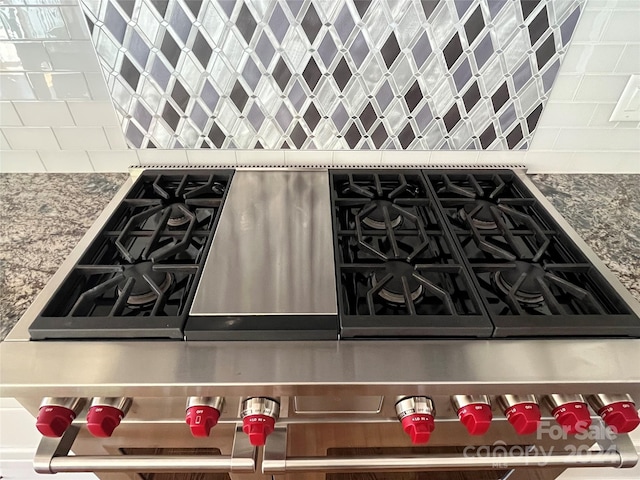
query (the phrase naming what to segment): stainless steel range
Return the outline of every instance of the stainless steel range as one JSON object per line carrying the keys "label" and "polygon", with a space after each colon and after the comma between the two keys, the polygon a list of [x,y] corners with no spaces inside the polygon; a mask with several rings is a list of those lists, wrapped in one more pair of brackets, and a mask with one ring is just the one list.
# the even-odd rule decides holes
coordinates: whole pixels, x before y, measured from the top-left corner
{"label": "stainless steel range", "polygon": [[436,478],[448,478],[452,470],[464,478],[554,478],[567,468],[585,466],[633,467],[639,458],[627,434],[640,424],[635,399],[640,399],[640,307],[520,170],[259,169],[169,169],[135,171],[1,346],[2,395],[16,398],[37,417],[36,427],[44,435],[34,465],[40,473],[91,471],[103,478],[162,479],[167,472],[180,472],[186,478],[267,478],[278,474],[290,479],[419,479],[424,471]]}

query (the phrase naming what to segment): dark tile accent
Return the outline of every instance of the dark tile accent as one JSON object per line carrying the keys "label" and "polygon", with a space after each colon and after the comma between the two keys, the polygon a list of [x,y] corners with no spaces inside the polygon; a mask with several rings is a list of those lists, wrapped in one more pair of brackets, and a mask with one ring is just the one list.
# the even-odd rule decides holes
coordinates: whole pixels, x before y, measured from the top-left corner
{"label": "dark tile accent", "polygon": [[341,131],[344,127],[349,117],[347,112],[342,104],[343,103],[338,103],[338,104],[331,117],[333,122],[335,125],[338,131]]}
{"label": "dark tile accent", "polygon": [[513,80],[516,92],[519,92],[532,76],[531,68],[529,62],[529,57],[527,56],[524,61],[517,69],[513,75]]}
{"label": "dark tile accent", "polygon": [[417,67],[421,68],[431,53],[432,53],[432,49],[426,32],[424,32],[419,39],[414,47],[413,46],[412,53]]}
{"label": "dark tile accent", "polygon": [[126,136],[127,138],[135,148],[141,148],[144,137],[142,133],[133,122],[129,122],[126,132]]}
{"label": "dark tile accent", "polygon": [[158,12],[160,13],[161,17],[164,17],[166,13],[169,1],[170,0],[151,0],[151,3]]}
{"label": "dark tile accent", "polygon": [[281,146],[280,149],[290,149],[290,148],[289,144],[285,141],[284,141]]}
{"label": "dark tile accent", "polygon": [[469,45],[471,45],[473,42],[483,30],[485,25],[481,9],[479,5],[471,15],[465,24],[464,28],[466,33]]}
{"label": "dark tile accent", "polygon": [[578,19],[580,15],[580,6],[577,6],[571,14],[567,18],[563,23],[560,28],[563,46],[567,45],[571,38],[577,24]]}
{"label": "dark tile accent", "polygon": [[560,61],[556,60],[542,75],[543,86],[545,93],[549,92],[554,82],[559,70],[560,65]]}
{"label": "dark tile accent", "polygon": [[546,6],[531,22],[528,28],[530,40],[532,46],[536,43],[547,30],[549,27],[547,10]]}
{"label": "dark tile accent", "polygon": [[218,122],[213,122],[211,129],[208,135],[208,137],[217,149],[221,148],[225,140],[226,136],[217,123]]}
{"label": "dark tile accent", "polygon": [[532,134],[535,130],[542,112],[543,108],[543,104],[541,102],[527,117],[527,125],[529,133]]}
{"label": "dark tile accent", "polygon": [[478,68],[481,69],[487,62],[493,53],[494,51],[492,43],[490,34],[486,34],[484,38],[479,42],[474,51],[474,54]]}
{"label": "dark tile accent", "polygon": [[335,30],[338,34],[341,41],[344,44],[351,33],[355,25],[349,9],[345,1],[340,13],[336,19],[334,23]]}
{"label": "dark tile accent", "polygon": [[509,94],[508,87],[505,81],[496,91],[491,98],[494,110],[497,113],[507,101],[509,98]]}
{"label": "dark tile accent", "polygon": [[257,133],[264,122],[264,115],[258,104],[254,102],[247,115],[247,118],[254,128]]}
{"label": "dark tile accent", "polygon": [[120,72],[123,77],[135,92],[140,77],[140,73],[137,68],[129,59],[126,55],[123,58],[123,62],[121,67]]}
{"label": "dark tile accent", "polygon": [[185,0],[185,3],[196,19],[197,19],[202,5],[202,0]]}
{"label": "dark tile accent", "polygon": [[177,43],[173,38],[169,31],[165,31],[163,41],[161,46],[161,50],[164,55],[170,63],[174,68],[177,66],[178,60],[180,56],[181,50]]}
{"label": "dark tile accent", "polygon": [[171,95],[174,100],[180,109],[185,112],[190,98],[190,94],[186,90],[180,81],[176,79]]}
{"label": "dark tile accent", "polygon": [[436,8],[439,2],[439,0],[421,0],[421,5],[427,19],[428,19]]}
{"label": "dark tile accent", "polygon": [[291,124],[292,120],[293,120],[293,116],[287,107],[285,103],[282,103],[280,107],[275,116],[277,122],[280,126],[283,132],[285,132]]}
{"label": "dark tile accent", "polygon": [[527,19],[528,17],[538,4],[539,4],[540,0],[520,0],[523,15],[523,19]]}
{"label": "dark tile accent", "polygon": [[254,148],[255,149],[264,149],[264,147],[260,141],[258,140],[255,145]]}
{"label": "dark tile accent", "polygon": [[366,132],[368,132],[377,118],[378,118],[376,113],[371,104],[372,103],[368,103],[361,113],[359,117],[362,124]]}
{"label": "dark tile accent", "polygon": [[409,121],[407,124],[397,137],[403,149],[407,149],[415,138],[415,134],[412,127]]}
{"label": "dark tile accent", "polygon": [[294,128],[290,135],[291,140],[298,149],[300,149],[304,143],[307,138],[307,135],[299,122],[298,122]]}
{"label": "dark tile accent", "polygon": [[257,66],[251,57],[249,57],[245,66],[243,70],[242,75],[244,79],[252,90],[255,90],[258,84],[262,74]]}
{"label": "dark tile accent", "polygon": [[278,85],[283,92],[285,89],[288,82],[291,77],[291,73],[284,60],[283,57],[280,57],[273,71],[272,75]]}
{"label": "dark tile accent", "polygon": [[204,131],[207,122],[209,117],[208,115],[201,106],[199,102],[196,101],[192,109],[190,117],[197,127],[202,131]]}
{"label": "dark tile accent", "polygon": [[131,18],[135,4],[135,2],[130,0],[116,0],[118,4],[129,17]]}
{"label": "dark tile accent", "polygon": [[110,3],[108,3],[106,9],[105,17],[104,22],[106,27],[113,35],[120,44],[122,44],[124,39],[126,28],[126,22],[114,6]]}
{"label": "dark tile accent", "polygon": [[355,122],[353,122],[345,134],[344,137],[347,142],[348,146],[352,149],[354,149],[362,137],[362,135],[359,130]]}
{"label": "dark tile accent", "polygon": [[294,79],[293,85],[288,95],[289,98],[296,110],[299,111],[307,98],[307,96],[304,90],[298,81]]}
{"label": "dark tile accent", "polygon": [[137,61],[140,66],[145,67],[150,51],[148,46],[136,31],[132,29],[129,42],[129,47],[128,49],[131,56]]}
{"label": "dark tile accent", "polygon": [[229,18],[230,19],[231,19],[234,8],[236,4],[241,2],[239,2],[235,0],[217,0],[217,1],[221,6],[223,10]]}
{"label": "dark tile accent", "polygon": [[362,31],[360,31],[354,40],[349,50],[349,51],[356,66],[356,68],[360,68],[369,53],[369,49]]}
{"label": "dark tile accent", "polygon": [[251,38],[255,31],[257,24],[253,16],[245,4],[243,2],[241,9],[235,22],[235,24],[238,29],[247,43],[249,45]]}
{"label": "dark tile accent", "polygon": [[87,16],[85,14],[85,20],[88,26],[91,35],[93,32],[94,26],[95,26],[93,21]]}
{"label": "dark tile accent", "polygon": [[340,61],[336,67],[335,71],[333,73],[333,77],[341,91],[343,90],[352,76],[352,73],[344,57]]}
{"label": "dark tile accent", "polygon": [[385,81],[382,85],[378,91],[375,96],[377,100],[382,112],[383,112],[387,109],[394,97],[392,89],[389,85],[388,81]]}
{"label": "dark tile accent", "polygon": [[472,73],[470,64],[468,59],[466,57],[462,63],[461,63],[453,74],[455,84],[458,91],[462,91],[464,87],[469,81],[472,77]]}
{"label": "dark tile accent", "polygon": [[411,113],[422,99],[423,95],[417,80],[416,80],[406,93],[404,97],[406,103],[409,111]]}
{"label": "dark tile accent", "polygon": [[444,49],[443,52],[446,62],[448,68],[451,68],[454,63],[458,60],[463,51],[458,32],[456,33]]}
{"label": "dark tile accent", "polygon": [[459,18],[462,18],[466,12],[469,8],[472,2],[471,0],[455,0],[455,5],[458,15]]}
{"label": "dark tile accent", "polygon": [[275,52],[275,50],[270,41],[268,37],[263,33],[260,38],[256,46],[255,51],[263,65],[266,69],[268,67]]}
{"label": "dark tile accent", "polygon": [[274,10],[269,21],[269,25],[271,29],[280,44],[284,38],[289,27],[289,22],[285,14],[280,5],[277,2]]}
{"label": "dark tile accent", "polygon": [[382,122],[376,127],[376,128],[372,134],[371,137],[376,148],[381,148],[384,143],[388,138],[388,134]]}
{"label": "dark tile accent", "polygon": [[287,0],[286,2],[294,17],[298,17],[297,16],[303,4],[303,2],[299,0]]}
{"label": "dark tile accent", "polygon": [[214,111],[217,105],[219,98],[219,94],[210,82],[207,80],[205,82],[200,96],[202,100],[212,113]]}
{"label": "dark tile accent", "polygon": [[246,105],[248,99],[248,95],[243,87],[237,79],[230,95],[231,99],[236,106],[241,113]]}
{"label": "dark tile accent", "polygon": [[160,58],[156,57],[153,63],[151,70],[150,75],[158,84],[162,89],[166,89],[170,78],[170,72],[164,63]]}
{"label": "dark tile accent", "polygon": [[516,124],[518,125],[506,136],[507,144],[509,149],[514,149],[517,145],[523,138],[523,133],[520,124]]}
{"label": "dark tile accent", "polygon": [[306,81],[311,91],[313,91],[317,85],[322,75],[322,74],[314,58],[312,56],[308,63],[303,72],[303,77]]}
{"label": "dark tile accent", "polygon": [[496,17],[496,16],[500,11],[507,3],[505,0],[487,0],[489,9],[490,15],[492,19]]}
{"label": "dark tile accent", "polygon": [[371,0],[353,0],[357,11],[361,19],[364,18],[365,14],[371,3]]}
{"label": "dark tile accent", "polygon": [[510,127],[516,120],[517,116],[514,105],[511,101],[508,106],[504,109],[503,113],[499,116],[499,122],[501,129],[503,133],[507,131]]}
{"label": "dark tile accent", "polygon": [[169,21],[170,24],[184,44],[185,44],[189,35],[192,24],[192,22],[181,7],[178,2],[173,2],[171,17]]}
{"label": "dark tile accent", "polygon": [[328,68],[334,57],[337,52],[337,48],[330,34],[327,32],[324,38],[320,44],[318,48],[318,52],[326,67]]}
{"label": "dark tile accent", "polygon": [[321,118],[321,116],[316,107],[312,101],[309,106],[306,112],[303,117],[308,127],[313,132],[317,126]]}
{"label": "dark tile accent", "polygon": [[207,141],[203,139],[203,140],[201,144],[200,148],[210,149],[211,148]]}
{"label": "dark tile accent", "polygon": [[400,48],[396,37],[394,32],[392,32],[381,49],[381,53],[386,65],[389,69],[393,63],[400,53]]}
{"label": "dark tile accent", "polygon": [[493,124],[489,124],[489,125],[485,130],[479,137],[480,142],[483,149],[487,149],[493,142],[497,138],[495,130]]}
{"label": "dark tile accent", "polygon": [[426,103],[414,116],[415,120],[420,132],[424,133],[424,132],[430,124],[433,119],[433,116],[429,107]]}
{"label": "dark tile accent", "polygon": [[212,49],[208,42],[198,30],[192,49],[194,54],[202,66],[206,69],[209,61],[212,55]]}
{"label": "dark tile accent", "polygon": [[136,119],[143,129],[148,130],[151,124],[152,116],[150,112],[146,109],[142,103],[138,102],[137,101],[133,113],[133,118]]}
{"label": "dark tile accent", "polygon": [[174,131],[176,130],[180,119],[180,115],[177,112],[169,102],[165,102],[165,105],[162,113],[162,117],[166,122],[170,128]]}
{"label": "dark tile accent", "polygon": [[470,112],[480,99],[481,97],[477,81],[475,81],[468,89],[463,96],[463,102],[465,106],[466,111]]}
{"label": "dark tile accent", "polygon": [[537,61],[538,69],[542,69],[542,68],[552,57],[556,52],[555,47],[554,37],[552,33],[542,44],[536,51],[536,57]]}
{"label": "dark tile accent", "polygon": [[322,26],[322,22],[313,4],[310,5],[301,23],[301,25],[310,43],[313,44]]}
{"label": "dark tile accent", "polygon": [[456,103],[454,103],[450,110],[444,115],[443,120],[446,128],[448,132],[451,132],[456,125],[457,125],[461,118],[460,113],[458,107]]}

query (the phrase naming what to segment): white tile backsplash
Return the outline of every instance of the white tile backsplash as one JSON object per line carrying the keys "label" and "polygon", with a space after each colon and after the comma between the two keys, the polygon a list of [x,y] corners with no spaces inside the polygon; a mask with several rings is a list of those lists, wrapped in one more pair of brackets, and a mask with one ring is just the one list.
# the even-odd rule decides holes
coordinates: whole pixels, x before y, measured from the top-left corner
{"label": "white tile backsplash", "polygon": [[76,125],[83,126],[117,126],[118,122],[113,105],[110,101],[70,101],[66,103]]}
{"label": "white tile backsplash", "polygon": [[17,150],[55,150],[60,148],[52,129],[47,127],[5,127],[3,132],[12,149]]}
{"label": "white tile backsplash", "polygon": [[12,102],[8,101],[0,101],[0,126],[19,126],[23,125],[21,119],[13,106]]}
{"label": "white tile backsplash", "polygon": [[0,73],[0,91],[3,99],[20,100],[30,100],[35,99],[34,92],[25,73]]}
{"label": "white tile backsplash", "polygon": [[83,151],[60,150],[56,151],[47,151],[41,150],[39,154],[43,164],[48,172],[62,173],[75,172],[90,172],[94,171],[94,167],[90,161],[87,152]]}
{"label": "white tile backsplash", "polygon": [[126,141],[121,126],[104,126],[103,129],[109,144],[109,148],[116,150],[123,150],[127,149]]}
{"label": "white tile backsplash", "polygon": [[67,41],[45,42],[43,43],[52,63],[53,69],[57,71],[65,71],[84,72],[99,71],[99,64],[92,44],[89,39],[84,41]]}
{"label": "white tile backsplash", "polygon": [[188,161],[190,165],[218,165],[233,166],[237,165],[236,150],[223,150],[201,149],[189,149],[187,152]]}
{"label": "white tile backsplash", "polygon": [[92,151],[88,152],[91,162],[95,171],[100,172],[121,172],[126,171],[129,166],[135,165],[139,164],[137,153],[133,150],[105,150],[103,151]]}
{"label": "white tile backsplash", "polygon": [[52,129],[55,134],[62,149],[73,150],[106,149],[110,148],[105,132],[102,127],[55,127]]}
{"label": "white tile backsplash", "polygon": [[25,172],[46,172],[46,170],[40,159],[38,153],[34,150],[21,151],[19,150],[2,150],[0,153],[0,173]]}
{"label": "white tile backsplash", "polygon": [[66,103],[67,102],[14,102],[14,106],[23,122],[24,125],[35,126],[73,126],[74,122]]}

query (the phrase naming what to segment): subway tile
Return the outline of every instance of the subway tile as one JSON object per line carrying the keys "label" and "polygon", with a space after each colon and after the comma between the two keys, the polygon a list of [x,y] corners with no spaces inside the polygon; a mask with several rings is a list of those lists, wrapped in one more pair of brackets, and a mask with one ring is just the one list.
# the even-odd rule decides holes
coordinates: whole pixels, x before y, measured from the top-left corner
{"label": "subway tile", "polygon": [[14,102],[15,108],[22,119],[25,126],[46,126],[50,127],[59,126],[71,126],[75,124],[65,102],[59,102],[39,101],[37,102]]}
{"label": "subway tile", "polygon": [[553,127],[586,127],[595,109],[596,105],[592,103],[578,103],[556,102],[548,102],[544,109],[544,126],[548,128]]}
{"label": "subway tile", "polygon": [[19,69],[27,71],[48,71],[52,70],[51,61],[42,42],[17,42],[5,46],[8,48],[14,48],[16,56],[19,60]]}
{"label": "subway tile", "polygon": [[236,150],[206,149],[189,149],[187,152],[188,161],[189,165],[224,165],[235,166],[237,163],[236,154]]}
{"label": "subway tile", "polygon": [[421,150],[384,150],[382,153],[382,164],[386,166],[396,166],[424,167],[429,166],[432,152]]}
{"label": "subway tile", "polygon": [[556,139],[554,146],[555,149],[564,151],[589,150],[609,150],[640,151],[640,136],[635,129],[605,129],[583,128],[577,128],[575,129],[561,129]]}
{"label": "subway tile", "polygon": [[115,113],[113,104],[108,101],[70,101],[66,103],[77,126],[113,126],[119,124]]}
{"label": "subway tile", "polygon": [[35,99],[35,95],[30,83],[24,73],[0,73],[0,90],[2,93],[2,100],[30,100]]}
{"label": "subway tile", "polygon": [[379,165],[382,161],[382,151],[361,151],[363,150],[349,151],[339,150],[334,152],[333,157],[333,162],[334,166],[365,165]]}
{"label": "subway tile", "polygon": [[582,79],[583,75],[577,74],[565,74],[561,72],[556,79],[550,95],[550,101],[569,101],[573,100]]}
{"label": "subway tile", "polygon": [[285,150],[237,150],[236,155],[237,161],[239,166],[250,166],[254,165],[261,166],[285,166]]}
{"label": "subway tile", "polygon": [[92,100],[112,100],[108,90],[103,74],[100,72],[85,72],[84,75]]}
{"label": "subway tile", "polygon": [[127,149],[127,144],[121,126],[104,126],[103,129],[109,143],[111,149]]}
{"label": "subway tile", "polygon": [[615,127],[617,122],[612,122],[608,120],[615,109],[616,103],[601,103],[596,105],[595,106],[594,111],[590,119],[588,119],[588,126],[595,127],[600,127],[611,128]]}
{"label": "subway tile", "polygon": [[136,151],[132,150],[116,150],[94,151],[93,150],[88,152],[93,167],[96,172],[126,172],[129,166],[140,165]]}
{"label": "subway tile", "polygon": [[640,44],[626,44],[622,53],[614,70],[615,73],[622,73],[631,74],[640,72]]}
{"label": "subway tile", "polygon": [[68,41],[44,42],[44,45],[51,60],[53,69],[59,71],[64,70],[78,72],[84,72],[99,71],[99,66],[94,48],[90,41]]}
{"label": "subway tile", "polygon": [[58,100],[77,99],[81,100],[90,99],[90,94],[83,73],[62,73],[52,72],[50,73],[27,73],[28,77],[38,100]]}
{"label": "subway tile", "polygon": [[60,8],[64,20],[71,39],[74,40],[81,40],[89,38],[89,30],[81,8],[78,6],[66,6]]}
{"label": "subway tile", "polygon": [[569,50],[563,62],[562,69],[563,73],[609,73],[613,71],[616,66],[625,46],[623,45],[573,45]]}
{"label": "subway tile", "polygon": [[636,43],[640,42],[640,10],[616,10],[612,12],[604,32],[602,33],[601,41],[606,42],[615,42]]}
{"label": "subway tile", "polygon": [[11,150],[11,146],[10,145],[6,139],[3,133],[2,134],[2,130],[0,127],[0,150]]}
{"label": "subway tile", "polygon": [[557,128],[549,128],[543,127],[544,123],[544,113],[542,118],[538,127],[535,132],[532,140],[530,146],[530,150],[542,150],[551,149],[554,147],[555,141],[558,135],[559,131]]}
{"label": "subway tile", "polygon": [[478,151],[451,151],[435,150],[431,152],[430,161],[430,165],[449,164],[456,164],[460,165],[465,164],[471,164],[476,162],[478,158]]}
{"label": "subway tile", "polygon": [[563,173],[572,172],[574,152],[562,152],[548,151],[542,152],[530,150],[526,154],[525,159],[528,173]]}
{"label": "subway tile", "polygon": [[24,151],[11,150],[7,151],[0,151],[0,173],[34,173],[47,172],[38,154],[35,150],[26,150]]}
{"label": "subway tile", "polygon": [[54,127],[53,131],[62,149],[75,150],[97,150],[110,148],[108,141],[102,128],[98,127]]}
{"label": "subway tile", "polygon": [[[587,8],[583,13],[575,32],[573,41],[574,45],[584,42],[594,42],[600,39],[605,29],[611,13],[609,10],[600,9],[590,10]],[[591,2],[587,2],[588,6]]]}
{"label": "subway tile", "polygon": [[184,165],[188,163],[186,150],[182,149],[164,150],[166,149],[141,149],[136,151],[139,161],[141,165]]}
{"label": "subway tile", "polygon": [[61,148],[51,128],[41,127],[8,127],[3,129],[3,132],[12,149],[21,150],[55,150]]}
{"label": "subway tile", "polygon": [[12,102],[8,101],[0,101],[0,126],[20,126],[23,124],[21,119],[13,106]]}
{"label": "subway tile", "polygon": [[330,166],[333,162],[333,152],[325,150],[321,151],[286,150],[284,154],[285,156],[285,163],[290,166],[292,165],[309,166]]}
{"label": "subway tile", "polygon": [[52,151],[41,150],[38,152],[47,172],[57,173],[80,172],[93,172],[94,169],[86,152],[81,150],[77,151],[62,150]]}
{"label": "subway tile", "polygon": [[628,75],[584,75],[575,96],[575,101],[604,102],[617,102],[624,88],[628,81]]}
{"label": "subway tile", "polygon": [[32,39],[30,40],[45,39],[58,39],[63,40],[70,39],[60,9],[54,6],[8,6],[0,5],[0,16],[3,20],[2,24],[5,30],[5,37],[13,40]]}

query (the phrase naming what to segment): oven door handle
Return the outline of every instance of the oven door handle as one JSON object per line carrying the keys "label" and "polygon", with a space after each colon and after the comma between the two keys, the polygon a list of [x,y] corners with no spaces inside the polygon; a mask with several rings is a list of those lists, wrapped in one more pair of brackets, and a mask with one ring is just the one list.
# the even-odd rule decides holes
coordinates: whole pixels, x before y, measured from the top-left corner
{"label": "oven door handle", "polygon": [[628,435],[622,434],[617,436],[615,443],[599,443],[602,450],[579,453],[546,454],[533,450],[525,455],[511,456],[478,455],[478,446],[469,455],[459,454],[378,456],[322,457],[286,457],[287,435],[286,427],[278,427],[269,437],[265,447],[262,468],[263,473],[275,475],[297,472],[347,473],[364,472],[370,473],[379,472],[420,472],[436,470],[487,470],[498,469],[560,467],[605,467],[630,468],[638,464],[638,453]]}
{"label": "oven door handle", "polygon": [[206,472],[215,473],[255,473],[257,464],[257,449],[250,444],[240,425],[236,429],[233,444],[232,455],[226,456],[174,455],[170,456],[158,455],[90,455],[68,455],[79,431],[78,427],[70,426],[61,438],[51,438],[43,437],[39,445],[34,458],[34,470],[41,474],[50,474],[66,472],[119,472],[128,471],[150,473]]}

